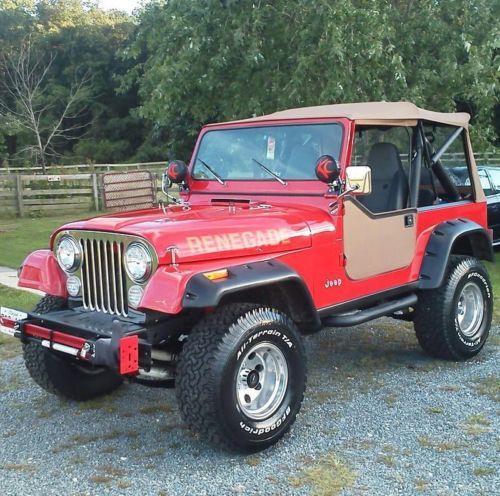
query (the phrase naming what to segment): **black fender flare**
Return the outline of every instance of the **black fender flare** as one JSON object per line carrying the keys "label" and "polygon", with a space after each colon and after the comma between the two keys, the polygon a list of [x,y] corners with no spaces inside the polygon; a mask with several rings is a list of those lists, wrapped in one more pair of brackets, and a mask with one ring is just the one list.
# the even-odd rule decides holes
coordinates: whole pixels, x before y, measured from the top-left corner
{"label": "black fender flare", "polygon": [[[227,267],[230,276],[224,279],[212,281],[207,278],[201,273],[193,275],[188,282],[182,301],[183,308],[209,308],[218,306],[224,297],[244,291],[269,286],[279,286],[286,287],[288,292],[292,291],[291,301],[295,301],[302,310],[304,318],[298,318],[299,308],[295,309],[291,305],[291,314],[296,313],[295,317],[291,315],[294,321],[302,321],[309,329],[314,330],[321,327],[321,322],[310,291],[302,279],[292,268],[277,260],[262,261]],[[268,302],[271,307],[273,302]]]}
{"label": "black fender flare", "polygon": [[436,226],[429,239],[424,256],[420,272],[419,289],[434,289],[440,287],[443,281],[449,258],[452,253],[467,255],[471,255],[479,259],[494,261],[494,254],[491,240],[486,229],[471,220],[460,218],[446,221]]}

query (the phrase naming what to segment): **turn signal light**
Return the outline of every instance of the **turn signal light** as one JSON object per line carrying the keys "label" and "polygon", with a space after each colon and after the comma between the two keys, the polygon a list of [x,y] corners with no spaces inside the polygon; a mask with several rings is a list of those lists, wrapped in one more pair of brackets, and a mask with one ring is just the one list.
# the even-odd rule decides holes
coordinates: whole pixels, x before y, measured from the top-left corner
{"label": "turn signal light", "polygon": [[218,270],[209,272],[203,274],[206,278],[213,281],[213,280],[217,280],[226,278],[230,275],[229,274],[227,269],[220,269],[222,270]]}

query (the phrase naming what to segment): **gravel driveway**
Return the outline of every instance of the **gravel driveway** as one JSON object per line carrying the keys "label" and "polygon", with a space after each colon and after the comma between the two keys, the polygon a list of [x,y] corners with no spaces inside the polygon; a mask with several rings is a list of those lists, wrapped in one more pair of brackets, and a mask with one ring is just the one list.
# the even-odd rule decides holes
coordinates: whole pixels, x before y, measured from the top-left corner
{"label": "gravel driveway", "polygon": [[275,447],[263,453],[247,457],[221,451],[196,438],[182,426],[172,390],[150,389],[128,383],[112,396],[85,404],[63,402],[41,390],[30,380],[19,356],[0,360],[0,495],[128,494],[141,495],[309,494],[322,495],[396,494],[491,495],[500,488],[499,459],[500,381],[499,377],[500,337],[498,328],[494,329],[488,345],[476,359],[465,363],[444,362],[427,358],[419,348],[409,324],[383,319],[350,330],[330,330],[306,339],[309,361],[309,387],[303,410],[289,436]]}

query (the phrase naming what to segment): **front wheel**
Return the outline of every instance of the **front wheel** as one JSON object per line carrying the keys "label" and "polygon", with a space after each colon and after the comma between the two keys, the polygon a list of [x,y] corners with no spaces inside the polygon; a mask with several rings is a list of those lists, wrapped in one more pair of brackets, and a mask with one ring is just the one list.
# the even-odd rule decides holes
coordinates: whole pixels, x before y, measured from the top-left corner
{"label": "front wheel", "polygon": [[431,355],[440,358],[460,360],[464,360],[474,356],[480,351],[486,342],[491,324],[493,308],[493,292],[488,274],[482,264],[476,258],[456,255],[450,257],[445,277],[442,286],[434,290],[424,290],[419,293],[419,302],[415,310],[414,325],[418,340],[424,350]]}
{"label": "front wheel", "polygon": [[301,337],[294,323],[285,315],[277,310],[253,304],[231,304],[221,308],[198,323],[193,329],[181,353],[177,371],[176,390],[182,416],[190,428],[201,433],[212,441],[238,451],[251,452],[265,449],[278,441],[291,427],[300,409],[304,394],[306,379],[305,356]]}
{"label": "front wheel", "polygon": [[[23,343],[23,356],[26,367],[31,377],[37,384],[48,392],[63,398],[78,401],[89,400],[110,393],[121,385],[123,381],[121,377],[113,371],[81,364],[43,347],[39,344],[34,342]],[[66,300],[48,295],[42,298],[34,310],[35,313],[43,314],[66,308]]]}

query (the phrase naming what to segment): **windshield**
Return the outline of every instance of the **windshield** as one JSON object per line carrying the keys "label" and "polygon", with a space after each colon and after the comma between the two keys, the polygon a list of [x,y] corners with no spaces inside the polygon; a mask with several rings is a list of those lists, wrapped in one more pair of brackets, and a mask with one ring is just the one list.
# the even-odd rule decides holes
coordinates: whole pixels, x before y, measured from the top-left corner
{"label": "windshield", "polygon": [[195,161],[192,175],[193,179],[217,180],[217,176],[223,180],[316,180],[315,165],[318,158],[323,155],[332,155],[338,162],[342,138],[342,126],[338,124],[314,124],[310,125],[296,125],[238,128],[209,131],[203,137]]}

